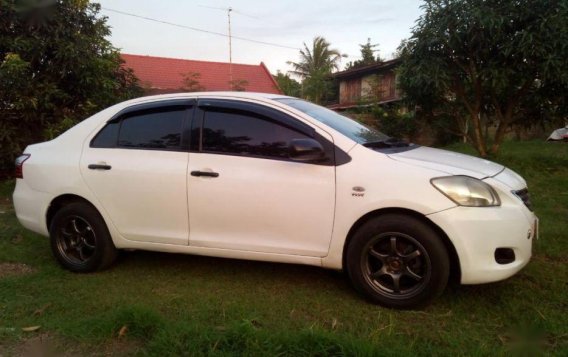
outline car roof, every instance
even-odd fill
[[[184,92],[140,97],[129,101],[128,104],[133,104],[141,102],[150,102],[154,100],[174,99],[178,98],[205,97],[209,96],[216,97],[226,97],[246,99],[256,99],[265,100],[267,99],[272,100],[286,98],[294,98],[289,96],[277,94],[250,92],[228,91],[210,91],[206,92]]]

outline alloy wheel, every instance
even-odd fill
[[[57,232],[57,247],[62,257],[70,263],[75,264],[83,264],[89,261],[95,253],[96,249],[96,234],[88,221],[81,217],[77,216],[68,216],[62,223]]]
[[[408,298],[421,292],[429,281],[431,273],[431,262],[425,248],[414,238],[406,234],[395,232],[388,232],[373,237],[365,247],[361,258],[362,270],[367,283],[376,291],[391,298]]]

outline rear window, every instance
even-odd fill
[[[160,149],[176,149],[180,148],[181,134],[184,117],[186,112],[178,109],[166,110],[147,112],[140,114],[130,116],[122,120],[118,140],[118,147]]]
[[[90,147],[101,148],[111,148],[116,147],[118,138],[118,134],[120,126],[120,122],[113,122],[106,125],[97,135],[93,140]]]
[[[180,148],[182,128],[187,112],[186,108],[177,106],[176,107],[162,108],[139,111],[127,114],[113,122],[108,123],[96,136],[91,143],[91,147],[100,148],[114,148],[119,147],[126,148],[149,149],[175,150]]]

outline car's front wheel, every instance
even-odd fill
[[[117,250],[114,245],[105,223],[103,219],[95,208],[83,202],[74,202],[63,207],[54,215],[50,227],[51,248],[55,257],[62,266],[72,271],[85,273],[103,269],[109,266],[115,259],[117,255]]]
[[[449,270],[449,259],[447,251],[438,234],[428,225],[414,217],[396,214],[388,214],[371,219],[362,225],[355,233],[351,240],[347,249],[346,261],[348,274],[355,288],[374,302],[391,308],[413,308],[426,305],[433,299],[441,294],[448,282]]]

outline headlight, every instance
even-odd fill
[[[475,207],[500,206],[500,200],[498,195],[492,187],[481,180],[466,176],[449,176],[445,177],[435,178],[431,180],[432,185],[442,193],[457,204],[462,206]]]

